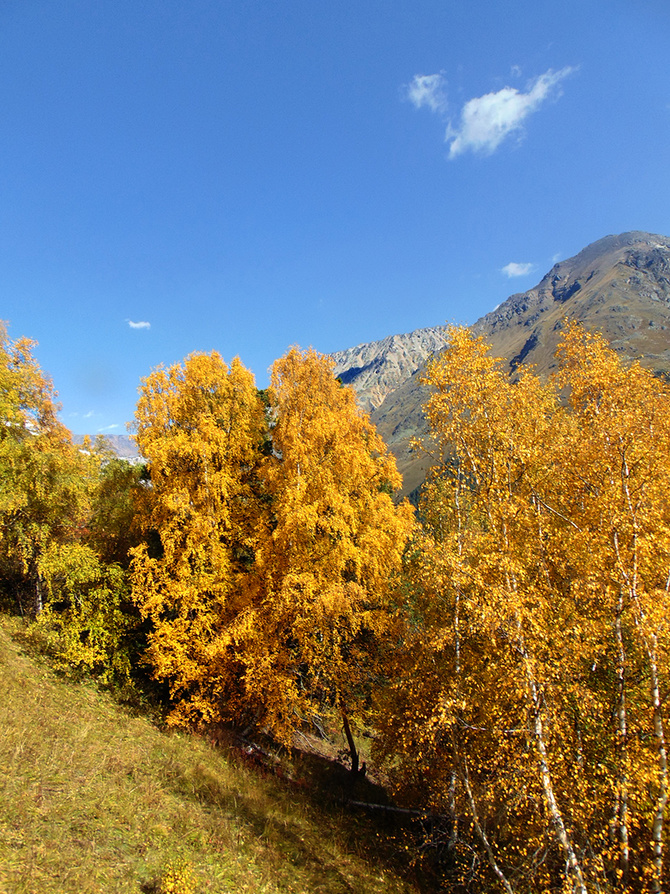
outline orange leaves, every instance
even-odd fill
[[[227,644],[228,628],[241,609],[239,587],[249,562],[249,547],[259,512],[254,479],[264,424],[264,412],[251,375],[236,359],[229,368],[217,354],[189,356],[183,365],[154,371],[143,384],[137,410],[136,437],[141,453],[148,458],[152,484],[144,524],[145,532],[157,531],[161,546],[151,555],[147,543],[135,549],[132,571],[134,597],[143,613],[154,622],[149,654],[157,676],[169,682],[173,693],[193,705],[187,710],[183,704],[179,714],[190,717],[217,702],[223,692],[235,692],[239,670],[234,663],[220,663]]]
[[[513,384],[482,342],[464,330],[451,330],[449,348],[429,366],[426,382],[433,390],[425,409],[443,457],[427,484],[420,510],[425,525],[407,568],[406,648],[396,663],[399,678],[393,688],[390,719],[382,718],[387,754],[398,748],[409,779],[416,779],[416,759],[406,745],[421,742],[423,773],[433,792],[454,810],[487,817],[478,842],[503,874],[522,871],[541,885],[532,861],[519,867],[519,837],[558,881],[564,865],[572,888],[607,887],[609,878],[655,877],[657,889],[665,870],[665,816],[669,799],[663,711],[670,689],[669,594],[670,536],[670,396],[664,384],[636,365],[627,370],[602,340],[568,324],[559,353],[561,368],[555,382],[543,383],[523,369]],[[460,788],[467,762],[468,791]]]
[[[369,678],[369,647],[362,647],[365,638],[371,645],[386,627],[390,579],[399,570],[401,555],[413,520],[408,507],[395,507],[387,491],[399,486],[400,478],[382,442],[367,417],[357,407],[351,389],[341,387],[332,374],[333,362],[311,350],[293,349],[273,366],[270,396],[274,455],[263,468],[262,476],[271,499],[272,524],[259,544],[253,585],[257,590],[252,611],[254,621],[245,641],[250,670],[247,674],[247,691],[263,698],[269,724],[286,737],[308,711],[327,711],[344,701],[352,705],[362,696]],[[288,672],[300,685],[277,690],[267,677]]]
[[[394,464],[368,419],[356,407],[353,393],[334,380],[331,361],[311,351],[292,350],[274,365],[267,411],[261,404],[249,373],[235,360],[229,369],[218,355],[193,355],[181,366],[157,370],[144,383],[137,413],[137,441],[150,463],[152,485],[144,529],[159,532],[160,549],[147,543],[134,551],[134,596],[153,624],[149,654],[157,676],[171,684],[177,720],[241,712],[264,717],[264,723],[285,740],[308,713],[355,703],[368,682],[374,641],[385,632],[391,576],[399,570],[403,548],[412,524],[411,510],[394,505],[388,493],[401,483]]]

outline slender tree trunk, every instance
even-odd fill
[[[654,894],[660,894],[663,890],[663,867],[664,821],[668,800],[668,777],[667,754],[664,732],[658,674],[657,647],[657,639],[654,632],[648,633],[645,629],[646,620],[637,585],[638,579],[637,556],[638,547],[637,520],[630,496],[626,478],[624,478],[625,490],[633,520],[633,566],[630,575],[622,559],[617,532],[614,533],[614,543],[620,571],[628,589],[635,608],[635,622],[639,632],[649,664],[650,680],[650,692],[653,716],[653,734],[656,741],[656,751],[658,767],[658,793],[655,812],[652,824],[652,858],[654,873],[651,885]],[[666,593],[670,587],[669,577]]]
[[[454,652],[455,660],[454,664],[455,690],[456,699],[459,700],[461,689],[461,654],[460,625],[461,591],[459,582],[455,589],[454,618]],[[454,764],[451,776],[449,792],[449,807],[452,818],[452,826],[449,844],[450,849],[455,849],[458,839],[458,821],[456,808],[458,752],[455,745],[453,750]],[[463,561],[463,511],[461,501],[462,475],[459,461],[457,477],[457,483],[455,495],[455,504],[457,515],[458,547],[459,566]]]
[[[654,871],[654,877],[652,890],[658,894],[663,891],[663,853],[664,819],[668,801],[668,779],[667,756],[661,708],[656,657],[655,636],[653,636],[654,646],[649,652],[651,679],[651,693],[653,709],[653,723],[657,754],[658,766],[658,778],[659,790],[654,818],[652,826],[652,840]]]
[[[475,801],[470,785],[466,759],[463,759],[461,773],[475,829],[486,852],[489,863],[491,867],[507,894],[514,894],[513,890],[509,882],[497,863],[493,850],[481,825],[479,819]]]
[[[341,713],[344,731],[349,748],[351,763],[351,771],[352,775],[358,775],[359,771],[359,757],[352,734],[348,718],[345,710],[341,707]]]
[[[555,795],[549,765],[543,724],[541,714],[541,698],[532,668],[530,658],[524,645],[520,619],[517,617],[520,650],[523,657],[531,702],[530,709],[531,732],[535,741],[541,780],[546,804],[554,834],[563,851],[569,873],[572,877],[574,890],[579,894],[587,894],[586,887],[581,866],[571,842]]]
[[[586,887],[581,866],[571,842],[554,792],[546,745],[541,712],[542,700],[533,669],[531,660],[526,647],[522,619],[518,612],[515,612],[518,651],[523,660],[530,701],[528,707],[530,730],[535,743],[541,780],[546,806],[555,837],[560,845],[566,862],[567,870],[573,881],[573,890],[578,894],[587,894]],[[506,573],[506,588],[511,600],[519,600],[519,586],[513,574]],[[509,540],[507,526],[503,524],[503,539],[508,556],[512,553],[509,547]]]
[[[39,616],[42,611],[44,606],[43,599],[43,589],[42,578],[36,567],[33,575],[34,581],[34,607],[35,617]]]
[[[617,712],[618,734],[618,744],[620,771],[616,804],[616,812],[617,834],[619,846],[619,866],[621,873],[621,883],[623,887],[628,886],[630,853],[628,827],[628,747],[627,712],[625,694],[625,651],[623,641],[621,619],[623,611],[623,587],[620,592],[615,622],[615,629],[618,654],[617,681],[618,689]]]

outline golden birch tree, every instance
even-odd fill
[[[402,483],[393,460],[366,415],[357,408],[353,392],[334,379],[332,361],[314,351],[293,349],[273,365],[270,393],[273,453],[263,468],[264,485],[270,504],[270,513],[259,539],[250,604],[238,619],[235,636],[244,654],[246,695],[262,715],[264,724],[283,740],[290,740],[291,733],[315,714],[334,714],[345,724],[354,766],[357,759],[349,722],[360,710],[375,679],[374,656],[389,626],[389,593],[413,522],[410,507],[394,505],[392,494]]]
[[[573,448],[580,462],[566,465],[566,508],[574,522],[570,546],[588,559],[573,585],[582,598],[598,604],[605,647],[600,672],[607,672],[610,684],[606,707],[613,719],[606,773],[612,793],[609,817],[610,857],[622,886],[663,891],[668,870],[666,839],[668,790],[665,702],[670,692],[669,660],[670,514],[670,400],[667,385],[635,363],[626,369],[603,340],[571,325],[559,350],[562,370],[559,383],[569,391],[570,409],[576,422]]]
[[[191,355],[181,364],[155,370],[142,384],[136,415],[136,439],[141,454],[147,458],[151,481],[143,523],[146,540],[134,549],[131,569],[133,597],[152,626],[147,656],[157,678],[168,684],[174,705],[172,722],[212,721],[236,713],[240,668],[230,636],[231,623],[246,604],[245,576],[253,563],[258,502],[254,479],[264,430],[264,411],[251,374],[236,358],[229,367],[216,352]]]
[[[44,600],[43,585],[39,564],[41,556],[51,545],[80,539],[85,533],[90,512],[89,491],[98,469],[97,461],[73,445],[70,433],[57,418],[56,395],[50,380],[41,370],[33,355],[35,343],[28,339],[9,340],[4,323],[0,325],[0,574],[18,596],[21,611],[36,615],[41,612]]]
[[[512,384],[481,342],[464,330],[452,330],[450,348],[431,365],[426,379],[434,390],[425,410],[444,455],[427,488],[421,510],[424,523],[408,568],[412,586],[406,609],[405,648],[399,654],[389,700],[396,705],[382,721],[382,752],[400,755],[404,785],[408,793],[429,790],[432,803],[450,811],[455,821],[451,844],[456,867],[463,848],[478,847],[494,879],[506,890],[544,889],[560,883],[577,892],[624,888],[663,890],[667,776],[663,705],[667,693],[668,491],[670,469],[668,396],[663,384],[636,366],[626,370],[602,341],[569,326],[561,350],[561,385],[569,403],[562,402],[552,384],[542,384],[527,370]]]

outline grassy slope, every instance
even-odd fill
[[[24,653],[9,634],[11,623],[0,619],[0,893],[57,894],[99,892],[152,892],[171,863],[182,858],[193,866],[196,892],[277,892],[410,894],[414,889],[388,870],[367,860],[352,819],[318,812],[288,785],[233,764],[225,755],[198,738],[161,732],[146,719],[131,716],[91,686],[58,679],[45,663]]]

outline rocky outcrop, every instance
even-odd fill
[[[356,393],[359,405],[368,413],[381,405],[386,397],[408,379],[426,362],[431,355],[446,347],[446,336],[444,327],[417,329],[409,334],[389,336],[382,340],[357,346],[331,355],[335,362],[335,375],[339,377],[343,384],[351,385]]]
[[[133,463],[139,463],[143,461],[137,448],[134,438],[124,435],[108,435],[104,436],[105,440],[110,448],[119,459],[123,459]],[[73,440],[75,444],[82,444],[84,436],[80,435],[73,435]],[[92,434],[91,439],[95,441],[96,436]]]

